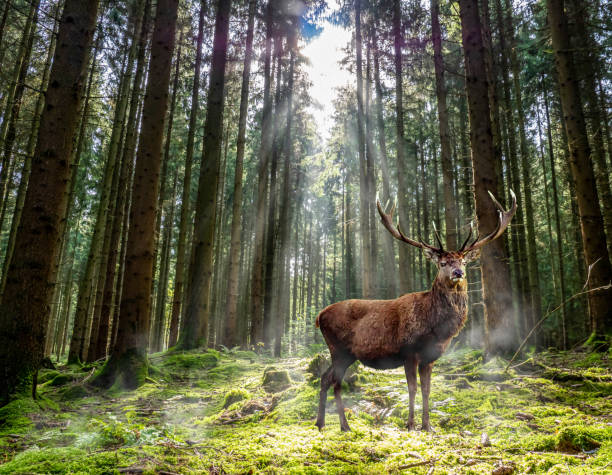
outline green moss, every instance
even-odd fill
[[[307,371],[314,380],[320,378],[324,371],[325,371],[329,368],[331,363],[329,358],[327,357],[325,353],[318,353],[310,360],[307,367]]]
[[[573,425],[572,426],[562,427],[558,432],[556,438],[556,450],[571,453],[583,451],[589,451],[597,448],[601,446],[603,442],[612,442],[612,426],[599,426]]]
[[[56,370],[40,370],[38,374],[38,376],[37,380],[38,384],[42,384],[52,380],[57,376],[61,373],[60,372]]]
[[[14,400],[0,408],[0,434],[4,434],[13,432],[17,433],[21,433],[32,427],[33,423],[29,416],[31,414],[35,414],[40,411],[40,408],[36,402],[30,397],[22,397]]]
[[[237,388],[231,390],[225,394],[223,404],[223,408],[228,408],[233,404],[240,401],[247,399],[251,397],[250,393],[243,389]]]
[[[73,373],[61,373],[56,376],[51,380],[48,382],[49,386],[61,386],[69,383],[74,381],[79,377]]]
[[[291,380],[287,371],[285,370],[279,370],[274,367],[268,367],[264,372],[262,383],[265,390],[269,393],[274,393],[282,391],[288,388],[291,384]]]
[[[272,358],[234,351],[219,355],[214,352],[186,352],[188,361],[179,362],[174,358],[182,352],[157,353],[150,359],[159,372],[150,371],[156,382],[142,385],[136,390],[88,391],[88,387],[72,383],[58,387],[43,385],[47,402],[60,402],[63,412],[41,411],[36,404],[19,413],[28,419],[26,428],[0,433],[0,473],[112,473],[119,470],[151,474],[163,471],[175,473],[319,473],[324,474],[427,473],[432,466],[428,464],[407,468],[411,464],[435,459],[434,473],[490,474],[501,460],[516,464],[516,473],[606,473],[612,461],[612,445],[606,418],[612,411],[608,382],[582,381],[552,381],[542,377],[542,367],[524,365],[520,375],[501,381],[488,381],[475,377],[468,380],[446,380],[443,375],[497,371],[503,362],[483,366],[482,353],[463,350],[446,355],[434,369],[430,401],[433,434],[406,430],[408,395],[403,369],[380,371],[359,367],[357,371],[358,391],[342,393],[352,433],[341,433],[332,390],[328,393],[327,425],[320,433],[314,425],[319,397],[319,385],[307,379],[307,369],[312,357]],[[550,368],[584,368],[578,364],[587,354],[566,352],[537,355],[537,361]],[[263,370],[288,372],[291,385],[279,393],[267,393],[263,386]],[[603,357],[588,372],[608,376],[607,358]],[[83,398],[61,400],[66,391],[79,391],[79,385],[89,393]],[[206,353],[218,358],[214,368],[196,362]],[[421,393],[417,391],[416,426],[421,426]],[[479,447],[483,431],[491,438],[492,447]],[[534,419],[517,417],[518,412],[529,412]],[[571,455],[568,443],[579,456]],[[65,367],[60,372],[76,372]]]
[[[60,392],[62,402],[63,401],[68,401],[81,399],[87,397],[89,394],[83,385],[77,384],[76,385],[72,385],[66,388]]]
[[[183,352],[175,351],[166,358],[162,364],[163,367],[182,369],[205,369],[217,366],[219,359],[219,353],[214,350],[209,350],[205,353]]]
[[[0,466],[0,474],[15,474],[38,473],[54,474],[75,473],[109,473],[114,471],[117,467],[122,465],[124,458],[121,453],[114,452],[90,453],[82,449],[71,447],[30,449],[17,455],[12,461]]]

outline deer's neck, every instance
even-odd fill
[[[456,285],[449,285],[437,278],[433,283],[430,295],[433,313],[432,317],[434,321],[435,332],[441,339],[449,338],[457,334],[464,324],[467,318],[467,306],[468,302],[467,285],[465,279]]]

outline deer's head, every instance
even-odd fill
[[[459,249],[455,251],[445,250],[436,229],[435,234],[438,243],[438,247],[430,245],[420,239],[416,241],[405,236],[398,225],[394,226],[392,222],[394,207],[386,214],[377,200],[377,208],[383,224],[393,237],[403,242],[422,249],[426,257],[436,264],[438,271],[437,279],[450,287],[464,285],[466,273],[465,268],[467,263],[478,258],[480,254],[480,248],[501,236],[509,224],[517,208],[516,195],[510,190],[512,198],[512,205],[507,212],[489,191],[489,194],[497,209],[499,218],[496,229],[482,238],[478,235],[471,243],[473,229],[471,225],[469,234]]]

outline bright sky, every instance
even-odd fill
[[[342,58],[342,50],[351,39],[351,31],[325,21],[322,33],[303,48],[303,54],[310,59],[311,64],[306,68],[313,85],[311,89],[311,95],[315,101],[319,103],[322,108],[311,108],[320,133],[323,139],[327,141],[332,124],[333,100],[336,96],[336,88],[353,82],[354,78],[346,70],[342,69],[338,63]],[[329,5],[335,9],[337,3],[332,0]]]

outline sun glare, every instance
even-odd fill
[[[311,94],[317,105],[311,107],[319,132],[324,140],[328,138],[332,123],[333,101],[337,93],[336,89],[348,83],[353,83],[354,79],[349,72],[341,68],[339,62],[342,58],[343,54],[342,50],[351,39],[351,31],[325,21],[321,34],[304,47],[303,54],[310,60],[310,64],[307,68],[310,80],[312,81]]]

